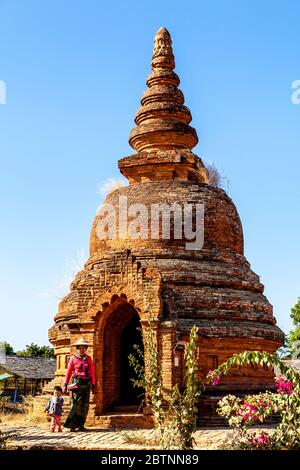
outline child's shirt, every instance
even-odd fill
[[[50,415],[54,415],[61,416],[62,414],[62,406],[64,402],[63,398],[61,397],[56,397],[52,396],[49,400],[47,405],[45,409],[45,411],[48,411]]]

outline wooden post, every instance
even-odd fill
[[[27,380],[25,377],[24,382],[24,389],[23,394],[26,395],[26,390]]]
[[[19,378],[15,377],[15,389],[13,403],[16,403],[17,396],[18,384],[18,379]]]
[[[36,379],[35,388],[34,393],[34,397],[37,393],[38,386],[40,379]]]

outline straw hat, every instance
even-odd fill
[[[77,342],[73,344],[73,345],[77,347],[82,346],[87,346],[87,347],[91,345],[88,341],[84,340],[84,338],[80,338]]]

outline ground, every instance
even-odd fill
[[[70,432],[69,429],[63,428],[63,433],[51,433],[49,419],[44,411],[44,400],[37,400],[29,397],[23,404],[14,405],[14,410],[0,410],[0,431],[6,433],[11,433],[11,437],[6,444],[8,449],[12,450],[17,449],[53,449],[57,450],[62,449],[66,450],[75,449],[106,450],[112,450],[159,449],[159,443],[153,429],[120,430],[106,429],[102,427],[88,427],[86,432]],[[231,436],[233,431],[227,427],[202,427],[197,429],[194,435],[195,441],[195,449],[200,450],[214,450],[221,449],[225,441]],[[265,425],[258,428],[268,432],[274,430],[274,425]]]
[[[19,448],[26,449],[35,448],[76,449],[95,449],[99,450],[124,449],[154,449],[160,448],[155,441],[153,430],[145,430],[115,431],[107,429],[89,428],[87,432],[80,432],[70,433],[68,429],[63,429],[63,433],[50,433],[48,426],[42,425],[38,426],[5,424],[1,426],[1,431],[6,432],[11,432],[16,435],[8,443],[8,448],[14,449]],[[196,444],[195,449],[217,449],[221,444],[225,437],[230,431],[229,429],[216,429],[210,429],[198,430],[195,434]]]
[[[95,428],[88,428],[88,432],[81,432],[71,433],[65,428],[62,433],[50,433],[48,425],[30,425],[14,424],[1,424],[1,431],[6,432],[11,432],[16,435],[8,443],[8,449],[15,449],[19,448],[26,449],[48,448],[53,449],[80,449],[101,450],[124,449],[128,450],[133,449],[155,449],[160,448],[155,440],[153,430],[117,431]],[[231,431],[223,428],[213,428],[209,429],[200,429],[196,431],[195,436],[196,444],[195,449],[219,449],[221,444]]]

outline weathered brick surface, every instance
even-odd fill
[[[149,89],[142,98],[142,107],[136,118],[137,128],[131,133],[130,142],[139,153],[119,160],[119,168],[129,181],[129,186],[117,189],[108,195],[106,202],[113,206],[118,221],[120,196],[126,197],[128,206],[138,203],[144,204],[147,210],[141,219],[148,228],[148,239],[130,239],[128,235],[123,236],[124,224],[117,228],[117,238],[102,240],[97,236],[97,228],[102,216],[98,213],[92,226],[90,241],[90,256],[83,270],[77,274],[69,293],[60,304],[54,325],[49,331],[49,337],[59,358],[55,382],[63,382],[68,357],[74,352],[72,344],[82,336],[93,345],[89,351],[95,362],[97,381],[95,394],[92,398],[89,416],[91,423],[95,417],[106,415],[120,399],[120,337],[124,328],[133,316],[138,316],[144,330],[150,313],[155,322],[165,386],[170,386],[183,380],[184,348],[191,328],[195,323],[199,328],[199,379],[234,353],[247,349],[273,352],[283,343],[283,334],[276,324],[271,305],[263,294],[264,287],[244,256],[243,235],[240,218],[233,202],[223,190],[208,185],[207,172],[202,161],[190,151],[196,142],[196,133],[189,125],[191,118],[189,110],[183,105],[183,94],[178,89],[179,79],[173,71],[174,63],[170,39],[167,32],[160,30],[156,39],[152,65],[153,71],[147,82]],[[171,239],[163,239],[161,226],[157,239],[151,238],[151,205],[163,203],[169,205],[176,203],[181,207],[185,204],[204,204],[204,247],[200,250],[186,250],[186,238],[175,239],[173,235],[174,220],[171,216]],[[246,368],[242,370],[234,370],[220,383],[219,390],[224,393],[263,390],[272,382],[272,372],[259,368]]]

